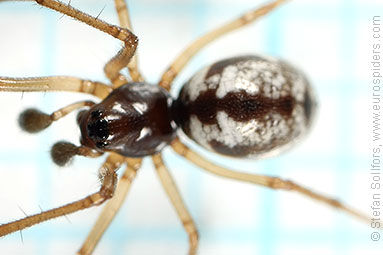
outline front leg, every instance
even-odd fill
[[[97,206],[103,203],[109,199],[113,196],[117,178],[115,171],[117,170],[123,161],[123,157],[116,154],[111,154],[107,159],[101,168],[102,185],[99,191],[77,201],[67,204],[63,206],[46,211],[17,220],[6,224],[0,225],[0,236],[4,236],[11,233],[22,230],[26,228],[43,222],[52,219],[70,214],[93,206]]]

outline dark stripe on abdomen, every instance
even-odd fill
[[[191,115],[195,115],[203,124],[217,124],[216,116],[218,111],[224,111],[230,117],[236,121],[241,122],[246,122],[255,119],[262,119],[267,114],[271,112],[278,113],[285,118],[291,118],[292,113],[296,103],[296,100],[291,96],[285,96],[278,99],[274,99],[258,95],[251,95],[243,91],[239,92],[229,92],[222,98],[216,98],[216,89],[211,89],[200,94],[195,101],[188,102],[183,106],[185,111],[186,119],[189,119]]]

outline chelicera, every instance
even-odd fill
[[[295,191],[365,220],[365,216],[334,199],[318,194],[291,181],[269,176],[237,172],[219,166],[209,161],[184,145],[177,136],[179,128],[192,140],[209,150],[231,157],[259,157],[277,154],[292,145],[308,131],[315,113],[316,101],[309,83],[303,74],[288,63],[271,58],[247,55],[222,60],[202,69],[186,82],[177,98],[172,98],[169,93],[172,81],[194,55],[206,45],[220,36],[254,21],[281,4],[283,0],[275,1],[253,10],[194,41],[174,61],[162,76],[158,84],[147,84],[137,68],[137,59],[134,55],[139,40],[131,31],[127,6],[123,0],[115,0],[116,9],[121,26],[111,25],[56,0],[36,0],[37,4],[49,8],[87,24],[122,41],[124,46],[105,66],[104,71],[112,85],[71,77],[52,77],[20,78],[0,77],[0,91],[71,91],[91,94],[99,98],[100,102],[83,101],[66,106],[48,115],[36,109],[29,109],[20,114],[19,125],[28,132],[34,133],[45,129],[53,122],[76,110],[81,110],[76,117],[81,133],[80,146],[61,141],[55,144],[51,151],[53,161],[59,165],[66,165],[73,156],[99,157],[104,154],[109,154],[99,172],[101,187],[99,191],[72,203],[20,219],[0,226],[0,237],[48,220],[101,204],[109,200],[78,254],[91,254],[106,229],[119,209],[140,166],[143,157],[150,156],[165,190],[173,204],[189,238],[189,254],[195,254],[198,246],[198,234],[196,225],[183,202],[176,186],[162,159],[161,150],[170,145],[175,152],[210,173],[271,188]],[[116,172],[121,166],[126,166],[121,178],[117,178]],[[126,77],[119,72],[127,67],[131,77]]]

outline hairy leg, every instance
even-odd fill
[[[213,163],[191,150],[177,139],[172,145],[174,151],[201,168],[213,174],[224,177],[241,181],[247,182],[277,190],[278,189],[297,192],[319,202],[323,202],[329,206],[338,209],[356,217],[364,221],[369,222],[370,220],[368,217],[353,209],[345,205],[337,200],[312,191],[309,189],[295,183],[289,180],[284,180],[277,177],[273,177],[262,175],[243,173],[227,169],[219,166]]]
[[[21,78],[0,77],[0,91],[19,92],[33,92],[59,91],[78,92],[85,93],[93,95],[98,97],[101,99],[105,98],[112,90],[112,88],[103,83],[90,81],[91,80],[83,80],[75,77],[63,76],[53,76],[51,77]]]
[[[132,27],[132,26],[128,9],[127,4],[125,0],[115,0],[115,5],[117,14],[118,14],[120,26],[123,28],[126,28],[133,32]],[[137,52],[132,58],[128,65],[127,65],[131,77],[134,82],[140,81],[144,81],[144,80],[141,74],[138,69],[138,67]]]
[[[228,33],[244,26],[255,21],[260,17],[265,15],[287,0],[277,0],[256,9],[252,10],[248,12],[236,19],[227,23],[222,26],[217,28],[198,38],[187,47],[173,62],[163,74],[159,83],[161,86],[168,90],[170,89],[172,81],[175,79],[178,74],[195,54],[197,54],[200,50],[211,42]]]
[[[125,199],[130,188],[131,184],[135,177],[137,172],[141,165],[141,159],[126,158],[127,166],[125,171],[119,180],[114,196],[106,204],[93,227],[79,251],[78,254],[84,255],[88,255],[92,254],[96,246],[104,233],[118,212],[121,206]]]
[[[162,159],[161,154],[157,154],[151,157],[155,167],[158,175],[164,188],[176,211],[189,237],[189,255],[195,254],[197,249],[198,243],[198,232],[194,222],[183,201],[180,194],[178,189],[173,179],[165,165]]]
[[[22,230],[26,228],[43,222],[48,220],[73,213],[77,211],[101,204],[113,196],[114,191],[117,180],[115,170],[120,166],[124,159],[119,155],[115,154],[111,154],[106,160],[100,170],[102,185],[99,191],[79,200],[72,203],[67,204],[63,206],[39,213],[34,215],[28,216],[22,219],[18,220],[5,224],[0,225],[0,236],[4,236],[11,233]]]
[[[96,17],[93,17],[74,8],[68,4],[55,0],[34,0],[37,4],[51,9],[68,16],[95,28],[108,34],[120,40],[124,43],[123,47],[107,64],[104,69],[106,75],[110,81],[114,84],[118,84],[126,82],[126,80],[124,76],[120,74],[120,70],[123,68],[129,63],[135,52],[138,44],[138,39],[129,29],[109,24],[101,20]]]

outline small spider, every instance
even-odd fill
[[[115,0],[120,26],[109,25],[97,18],[91,17],[66,4],[53,0],[36,0],[37,4],[54,10],[85,23],[122,41],[124,46],[105,66],[104,71],[112,85],[71,77],[18,78],[0,77],[0,91],[17,91],[21,92],[38,91],[67,91],[87,93],[99,98],[102,102],[83,101],[66,106],[48,115],[36,109],[28,109],[19,116],[20,126],[27,132],[35,133],[45,129],[53,122],[76,110],[82,109],[76,117],[81,133],[80,146],[62,141],[52,147],[51,154],[53,161],[60,166],[66,165],[74,156],[96,157],[109,154],[99,172],[99,177],[102,184],[99,191],[75,202],[12,222],[0,226],[0,237],[44,221],[108,202],[78,254],[91,254],[99,240],[119,209],[140,166],[142,157],[150,156],[154,164],[160,179],[189,237],[189,254],[196,254],[198,242],[197,229],[191,216],[185,206],[171,176],[162,160],[161,150],[168,145],[177,153],[203,169],[216,175],[252,183],[274,189],[292,190],[366,220],[364,216],[333,199],[323,196],[292,182],[273,177],[237,172],[215,165],[190,149],[179,140],[176,133],[179,128],[190,138],[206,149],[231,157],[257,157],[275,155],[288,148],[301,138],[310,127],[315,112],[316,102],[311,88],[305,76],[288,63],[271,58],[247,55],[222,60],[202,69],[186,82],[178,97],[174,100],[169,93],[172,82],[190,59],[209,43],[222,35],[245,25],[268,13],[285,1],[279,0],[253,10],[196,40],[179,55],[165,72],[156,86],[145,82],[137,67],[137,59],[134,55],[139,41],[131,31],[128,11],[124,0]],[[125,165],[125,170],[119,180],[116,171]],[[126,66],[129,70],[129,79],[120,72]]]

